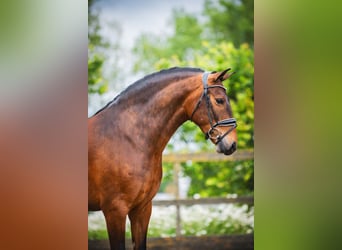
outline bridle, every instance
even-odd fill
[[[235,128],[237,127],[236,119],[234,118],[230,118],[219,121],[217,121],[214,125],[213,122],[213,118],[211,114],[212,113],[214,113],[210,99],[208,91],[208,89],[213,88],[221,88],[225,90],[226,93],[226,88],[221,85],[214,85],[208,86],[208,77],[210,73],[211,72],[205,72],[202,77],[203,88],[204,88],[203,92],[194,109],[191,115],[190,120],[193,121],[193,117],[195,113],[199,107],[201,103],[203,98],[206,100],[206,104],[208,115],[209,121],[211,128],[205,134],[205,138],[208,139],[213,139],[215,144],[217,144],[227,135]],[[228,131],[223,134],[216,128],[222,126],[227,127],[227,126],[231,127]]]

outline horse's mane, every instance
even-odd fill
[[[147,88],[151,86],[156,86],[156,84],[160,88],[167,86],[173,79],[178,78],[183,79],[192,76],[196,73],[204,72],[201,68],[181,67],[172,67],[174,68],[165,69],[148,75],[130,85],[113,99],[113,100],[109,102],[103,107],[96,112],[93,116],[97,115],[99,113],[107,108],[117,100],[122,97],[129,95],[134,95],[143,91]]]

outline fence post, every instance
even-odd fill
[[[181,235],[181,220],[180,205],[178,201],[179,199],[179,175],[181,167],[180,163],[179,162],[175,162],[174,166],[174,174],[175,190],[176,208],[176,237],[182,236]]]

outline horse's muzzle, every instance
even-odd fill
[[[228,144],[225,140],[221,140],[216,146],[216,150],[218,153],[222,153],[226,155],[230,155],[236,151],[237,147],[237,145],[235,141],[232,141],[234,142]]]

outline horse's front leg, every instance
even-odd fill
[[[147,231],[152,209],[152,203],[151,201],[146,204],[146,205],[137,207],[133,210],[128,213],[131,224],[132,238],[132,240],[134,244],[134,250],[145,250],[146,248]]]
[[[125,231],[126,219],[127,213],[123,212],[118,209],[112,209],[108,210],[104,210],[103,212],[106,220],[107,229],[110,243],[110,249],[113,250],[125,250]]]

